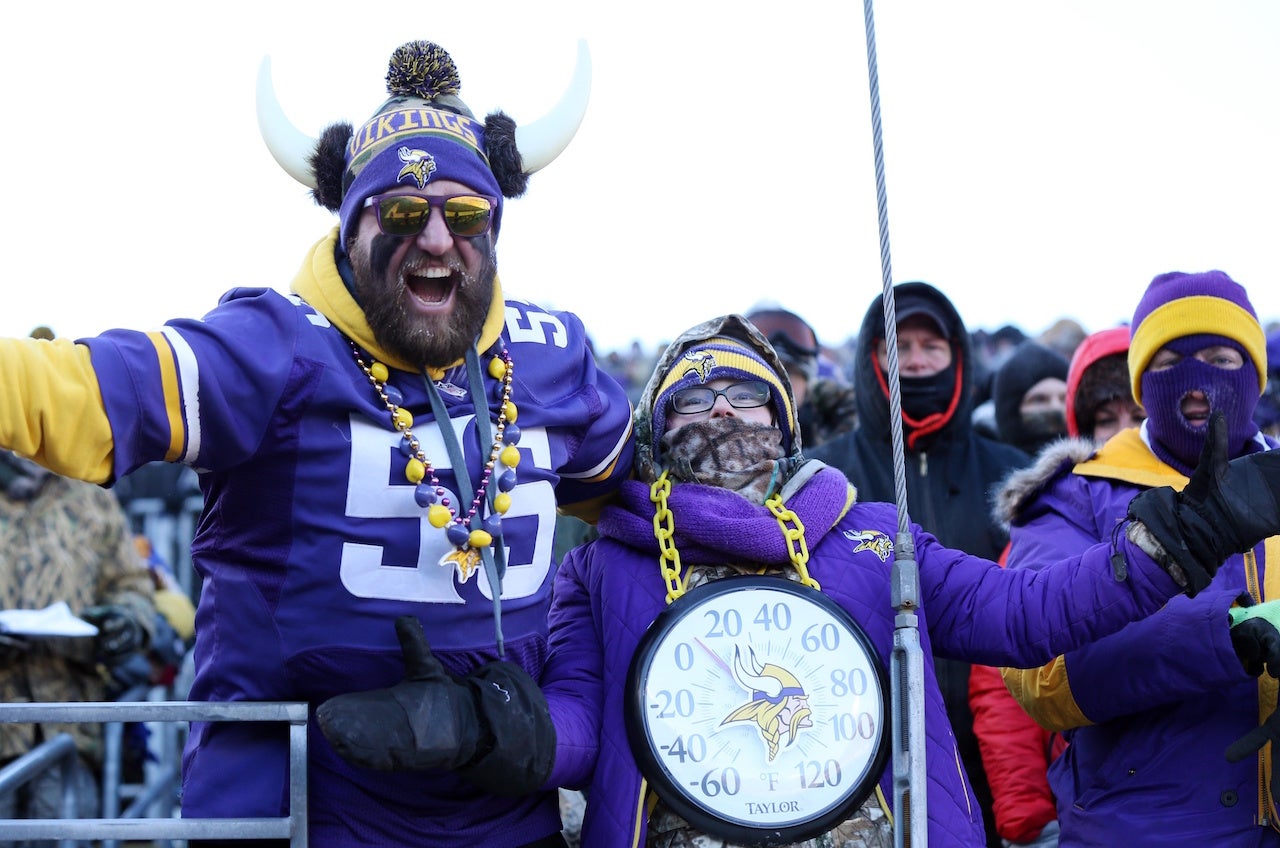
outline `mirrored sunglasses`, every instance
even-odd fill
[[[383,234],[400,237],[414,237],[421,233],[428,224],[431,208],[441,209],[446,225],[452,234],[463,237],[475,237],[485,234],[490,230],[498,201],[496,197],[473,194],[463,194],[448,196],[425,196],[410,194],[386,194],[369,197],[364,203],[364,207],[374,209],[379,227]]]
[[[771,390],[769,385],[762,381],[745,381],[730,385],[721,391],[703,385],[681,389],[673,393],[671,399],[671,407],[674,412],[681,414],[692,414],[710,410],[714,405],[718,397],[724,397],[733,408],[744,409],[762,407],[771,400]]]

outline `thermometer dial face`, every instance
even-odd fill
[[[826,832],[849,816],[876,786],[889,752],[887,681],[873,645],[849,614],[824,595],[801,584],[774,577],[740,577],[705,583],[674,602],[650,625],[631,663],[625,707],[629,741],[638,766],[662,799],[695,826],[729,839],[768,845],[798,841]]]

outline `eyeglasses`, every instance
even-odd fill
[[[721,391],[705,386],[688,387],[677,391],[671,397],[671,409],[678,414],[694,414],[712,409],[718,397],[723,397],[734,409],[745,409],[761,407],[771,400],[771,390],[769,385],[762,381],[746,381],[733,384]]]
[[[401,237],[415,237],[426,228],[432,207],[442,210],[445,224],[453,235],[464,237],[477,237],[490,231],[498,199],[492,196],[469,194],[446,196],[426,196],[411,194],[384,194],[368,198],[363,205],[374,208],[381,233]]]

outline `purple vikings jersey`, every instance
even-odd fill
[[[497,658],[492,590],[483,568],[465,578],[456,566],[438,564],[453,548],[416,503],[388,411],[356,361],[347,338],[301,298],[261,289],[237,289],[201,320],[179,320],[154,333],[112,331],[87,341],[111,427],[116,477],[158,458],[187,463],[200,471],[206,503],[191,554],[203,582],[198,609],[193,700],[308,701],[313,707],[336,694],[394,685],[404,673],[393,621],[406,613],[421,619],[434,652],[455,675]],[[512,397],[518,411],[520,461],[510,509],[501,520],[507,559],[500,606],[506,656],[537,677],[545,658],[555,507],[587,503],[610,492],[631,470],[630,407],[623,389],[596,367],[578,318],[507,299],[501,335],[515,364]],[[381,773],[352,767],[335,754],[312,721],[309,736],[309,836],[315,846],[400,845],[515,846],[560,830],[555,792],[518,798],[490,797],[448,772]],[[184,816],[283,816],[288,792],[286,725],[220,722],[194,725],[184,759]],[[392,370],[390,381],[413,416],[412,429],[455,506],[465,511],[443,439],[432,415],[424,375]],[[492,444],[479,441],[465,368],[458,365],[436,382],[475,487]],[[491,420],[502,399],[502,381],[484,377]],[[502,346],[480,350],[482,368]]]

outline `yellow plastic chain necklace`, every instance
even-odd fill
[[[670,604],[687,592],[690,575],[683,571],[679,553],[674,542],[674,527],[673,514],[667,504],[671,488],[667,470],[651,485],[650,500],[656,507],[653,522],[654,530],[660,551],[659,564],[667,586],[666,603]],[[819,592],[821,585],[808,574],[807,567],[809,556],[803,523],[795,513],[784,505],[780,494],[776,493],[767,498],[764,505],[774,515],[787,542],[788,556],[800,578],[800,582]]]

